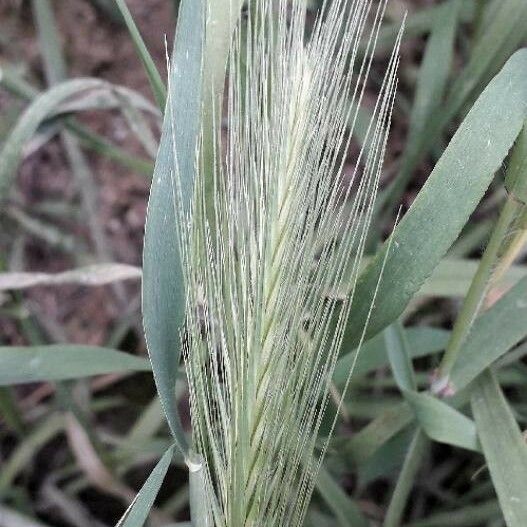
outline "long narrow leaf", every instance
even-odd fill
[[[500,503],[508,527],[524,527],[527,523],[527,446],[509,406],[504,397],[494,376],[488,370],[478,378],[473,391],[471,402],[479,436],[490,472]]]
[[[333,513],[337,519],[337,524],[341,527],[365,527],[369,524],[358,507],[355,503],[341,488],[338,484],[322,466],[318,473],[317,484],[317,490]]]
[[[130,371],[150,371],[149,362],[145,359],[116,350],[92,346],[68,344],[26,347],[0,347],[0,385],[6,385],[47,381],[72,379],[117,372]]]
[[[117,6],[128,29],[130,36],[138,54],[143,64],[155,98],[158,105],[162,110],[165,107],[166,97],[166,88],[163,82],[155,64],[145,44],[125,1],[126,0],[115,0]]]
[[[527,278],[524,278],[511,290],[475,321],[474,325],[460,354],[451,373],[451,384],[454,389],[465,386],[475,378],[495,361],[527,335]]]
[[[118,281],[133,279],[137,280],[141,278],[141,269],[137,267],[125,264],[117,264],[110,263],[106,264],[96,264],[59,273],[46,273],[16,272],[0,273],[0,291],[5,290],[17,290],[24,289],[36,286],[48,285],[75,284],[86,286],[99,286],[109,284]]]
[[[435,18],[433,28],[427,44],[417,83],[416,92],[410,116],[409,132],[398,175],[389,189],[390,197],[390,209],[398,203],[406,185],[411,177],[415,166],[415,159],[420,156],[423,140],[426,136],[426,131],[430,118],[441,104],[450,71],[453,56],[458,17],[461,5],[460,0],[450,0],[442,5]]]
[[[159,461],[144,484],[134,500],[123,516],[115,527],[142,527],[145,522],[154,503],[156,497],[162,484],[171,462],[174,451],[174,446],[171,446],[165,453]]]
[[[178,415],[174,393],[177,370],[181,353],[180,334],[185,317],[185,291],[177,235],[176,212],[174,208],[174,172],[176,165],[179,172],[185,206],[189,206],[192,195],[195,176],[196,153],[201,117],[202,57],[204,38],[204,6],[202,1],[185,0],[181,3],[170,72],[169,92],[160,146],[155,166],[148,207],[143,256],[143,313],[145,334],[157,388],[171,430],[182,453],[186,451],[186,441]]]
[[[116,92],[126,99],[133,98],[134,104],[139,105],[144,109],[148,109],[152,106],[135,92],[98,79],[90,78],[79,78],[61,82],[35,98],[22,115],[6,140],[0,153],[0,199],[4,199],[14,178],[18,164],[22,156],[24,146],[45,120],[65,112],[78,111],[104,107],[115,107],[119,105],[115,97]]]

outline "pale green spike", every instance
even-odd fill
[[[400,38],[397,42],[362,149],[355,161],[352,188],[340,185],[347,147],[365,88],[386,0],[374,5],[372,0],[335,0],[324,7],[325,13],[316,23],[306,44],[305,3],[301,0],[255,0],[249,4],[245,29],[236,28],[230,56],[227,98],[227,139],[216,138],[214,177],[213,229],[204,214],[210,183],[205,181],[202,152],[198,151],[199,172],[191,214],[179,216],[179,235],[187,285],[187,330],[184,353],[189,383],[193,430],[193,447],[203,460],[199,482],[208,503],[204,507],[216,527],[270,527],[302,525],[322,456],[313,457],[317,435],[327,403],[329,388],[353,294],[377,190],[393,104]],[[331,291],[342,291],[345,283],[350,285],[347,298],[335,298]],[[365,42],[368,53],[358,58],[358,47]],[[176,205],[183,198],[176,183]]]

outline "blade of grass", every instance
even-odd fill
[[[398,321],[384,330],[384,335],[388,357],[394,377],[398,386],[402,392],[416,390],[416,383],[415,376],[410,356],[408,342],[407,344],[404,330]]]
[[[432,5],[424,7],[414,12],[410,12],[406,18],[404,38],[409,39],[422,36],[431,31],[438,15],[443,9],[443,5],[432,4]],[[387,23],[380,29],[377,47],[377,53],[391,51],[400,27],[399,21],[395,23]],[[476,2],[473,0],[465,0],[461,1],[460,22],[468,22],[472,20],[474,16]]]
[[[347,323],[342,349],[353,349],[359,340],[370,310],[371,301],[384,265],[383,275],[390,278],[380,282],[377,294],[383,301],[374,306],[367,329],[366,337],[374,335],[398,317],[456,238],[490,183],[493,175],[499,167],[522,128],[527,112],[527,50],[521,50],[512,56],[502,70],[490,83],[481,95],[459,128],[410,209],[392,234],[390,242],[393,250],[387,254],[389,246],[387,242],[360,277],[355,290],[355,298],[361,299],[354,305]]]
[[[165,452],[133,501],[123,516],[116,525],[116,527],[142,527],[147,519],[154,502],[168,470],[174,453],[174,445]]]
[[[174,396],[174,390],[181,351],[180,334],[185,317],[185,292],[178,243],[176,243],[177,229],[173,182],[174,161],[179,171],[185,204],[188,208],[192,196],[195,176],[195,156],[201,121],[202,58],[204,37],[204,4],[200,1],[185,0],[181,3],[170,72],[169,93],[160,146],[156,161],[148,206],[143,253],[143,314],[145,334],[155,380],[161,402],[171,430],[182,453],[186,452],[187,444],[178,413]]]
[[[316,486],[318,493],[322,497],[337,520],[337,524],[341,527],[367,527],[368,523],[359,508],[343,490],[337,482],[333,479],[328,471],[323,466],[319,470]]]
[[[467,294],[468,290],[480,264],[480,260],[444,258],[438,265],[432,274],[426,281],[418,292],[419,296],[454,297],[463,297]],[[510,267],[500,280],[499,286],[504,288],[512,286],[521,279],[527,276],[527,266],[523,265],[518,265]]]
[[[429,442],[422,430],[419,427],[414,434],[406,455],[405,460],[398,479],[384,520],[383,527],[396,527],[400,526],[406,504],[410,493],[418,470],[429,445]]]
[[[448,341],[449,331],[427,327],[405,328],[405,338],[407,342],[409,353],[411,358],[423,357],[443,350]],[[364,344],[358,357],[355,366],[353,375],[356,378],[381,367],[388,363],[386,340],[384,334],[380,333]],[[348,375],[350,369],[355,359],[355,351],[342,356],[339,360],[336,366],[333,378],[333,382],[337,385],[344,384]]]
[[[91,346],[68,344],[55,344],[57,345],[22,347],[0,347],[0,385],[6,385],[78,378],[115,372],[130,371],[150,371],[149,362],[145,359],[115,350]]]
[[[143,65],[150,83],[154,97],[160,109],[164,109],[165,107],[167,93],[165,85],[149,52],[129,10],[125,0],[115,0],[117,6],[129,31],[131,39],[136,49],[138,55]]]
[[[112,261],[112,253],[103,227],[99,220],[97,201],[97,193],[96,184],[88,162],[85,157],[75,137],[69,131],[62,131],[60,135],[62,144],[66,152],[73,175],[80,193],[82,206],[86,221],[89,227],[97,258],[100,261]],[[53,86],[67,79],[67,70],[58,36],[58,30],[50,0],[33,0],[32,6],[33,12],[38,29],[45,75],[49,85]],[[122,306],[127,303],[126,294],[122,284],[118,283],[112,283],[112,290]],[[118,102],[127,97],[120,98],[117,90],[115,94]]]
[[[127,167],[149,176],[153,173],[153,164],[148,160],[137,157],[131,154],[80,124],[71,117],[58,116],[57,121],[64,125],[76,135],[83,145],[105,156],[118,162]],[[4,87],[11,93],[27,101],[31,101],[41,93],[16,73],[12,68],[2,65],[0,68],[0,85]]]
[[[469,333],[476,318],[487,290],[490,278],[498,257],[501,246],[512,222],[516,216],[521,205],[513,195],[509,195],[494,228],[490,239],[463,303],[462,308],[457,318],[444,356],[437,372],[437,378],[434,382],[433,390],[441,391],[443,386],[449,384],[449,376],[452,369],[458,359],[463,345]]]
[[[398,204],[409,180],[412,176],[416,158],[418,159],[421,154],[423,140],[426,136],[426,131],[430,118],[441,104],[444,93],[450,73],[454,50],[455,39],[461,4],[460,0],[451,0],[442,4],[435,17],[431,33],[426,47],[417,82],[415,97],[410,115],[409,131],[398,174],[389,188],[384,192],[388,195],[386,209],[391,212]]]
[[[22,151],[22,147],[35,132],[43,121],[52,114],[61,103],[74,96],[100,86],[100,81],[93,79],[77,79],[62,83],[38,96],[34,100],[24,112],[4,144],[0,154],[0,198],[4,198],[12,182]]]
[[[527,158],[527,134],[521,132],[512,151],[505,181],[508,192],[507,197],[493,230],[477,271],[473,279],[453,328],[449,342],[432,385],[432,390],[438,393],[451,390],[449,377],[452,369],[459,357],[461,350],[484,301],[491,284],[491,277],[512,224],[522,210],[526,184],[522,181],[527,181],[525,177],[524,168]]]
[[[20,472],[27,468],[38,450],[39,450],[54,437],[62,431],[64,427],[64,417],[60,414],[53,414],[47,418],[31,431],[10,455],[9,459],[3,462],[2,469],[0,476],[0,497],[4,495],[9,487]]]
[[[429,437],[434,440],[443,443],[449,444],[478,452],[481,450],[477,438],[475,423],[466,416],[440,400],[425,393],[409,392],[405,392],[405,398],[412,408],[415,413],[418,422]]]
[[[411,423],[414,418],[413,410],[405,403],[401,403],[395,407],[384,412],[377,418],[352,437],[344,446],[346,456],[353,464],[357,465],[364,462],[371,456],[384,444]]]
[[[496,360],[527,336],[527,286],[527,278],[524,278],[504,296],[476,320],[451,373],[451,387],[456,390],[467,385]]]
[[[98,91],[102,95],[118,89],[125,98],[130,92],[98,79],[86,78],[79,78],[59,83],[36,97],[23,113],[3,145],[0,155],[0,199],[4,199],[14,178],[18,164],[22,155],[24,145],[35,133],[44,121],[55,116],[65,110],[60,106],[75,97],[81,97],[93,91]],[[99,97],[89,97],[89,104],[82,106],[83,110],[101,107],[101,101]],[[107,107],[103,96],[102,106]]]
[[[499,500],[508,527],[524,527],[527,523],[527,446],[513,415],[493,374],[488,369],[476,381],[472,394],[471,402],[479,436],[485,457]]]
[[[108,284],[119,281],[141,278],[141,269],[137,267],[125,264],[119,264],[110,263],[106,264],[97,264],[63,272],[50,274],[46,273],[15,272],[5,273],[0,273],[0,291],[7,290],[17,290],[29,288],[34,286],[68,284],[76,284],[86,286],[99,286]]]
[[[450,527],[479,527],[489,521],[500,517],[500,508],[497,500],[491,500],[477,504],[464,507],[457,510],[453,510],[446,512],[432,514],[429,518],[412,522],[404,525],[406,527],[444,527],[447,525]]]
[[[527,26],[527,7],[522,0],[504,0],[500,5],[496,13],[491,19],[489,25],[475,47],[468,63],[456,79],[451,88],[445,104],[429,120],[429,124],[423,137],[419,155],[414,157],[412,170],[427,154],[449,124],[477,94],[481,92],[488,79],[492,77],[509,57],[512,52],[519,47],[524,39]]]

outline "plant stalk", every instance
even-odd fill
[[[458,357],[464,342],[469,333],[474,321],[477,316],[488,289],[490,279],[505,237],[512,222],[518,213],[521,204],[513,195],[509,194],[494,228],[477,270],[464,301],[462,308],[455,323],[447,348],[432,384],[432,392],[438,394],[448,394],[450,390],[448,377]]]
[[[492,278],[493,285],[498,282],[514,262],[527,242],[527,207],[524,206],[518,224],[518,231],[515,233],[510,242],[505,249],[503,255],[494,272]]]

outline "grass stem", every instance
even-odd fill
[[[509,194],[494,228],[489,241],[464,301],[461,311],[456,321],[444,356],[432,385],[432,392],[437,393],[447,393],[449,389],[448,376],[458,357],[465,340],[479,311],[488,290],[489,282],[505,237],[511,224],[517,215],[521,204],[513,195]]]

